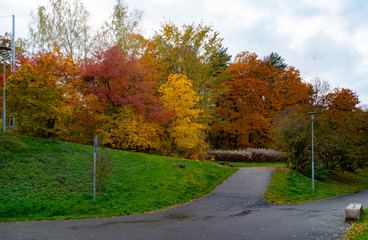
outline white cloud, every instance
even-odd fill
[[[316,8],[333,13],[339,13],[343,8],[344,2],[347,2],[343,0],[304,0],[303,3],[306,6],[316,7]]]
[[[179,26],[185,23],[202,22],[207,25],[212,25],[214,30],[218,31],[224,39],[224,46],[229,48],[230,54],[234,55],[243,51],[255,52],[261,57],[273,52],[277,52],[286,59],[286,63],[300,69],[302,75],[307,79],[317,77],[329,81],[332,87],[348,87],[358,92],[362,102],[368,104],[368,20],[367,16],[368,8],[368,0],[303,0],[299,1],[291,0],[195,0],[125,0],[129,7],[145,10],[141,28],[145,29],[145,36],[149,37],[160,28],[160,23],[166,20],[171,20]],[[0,16],[16,14],[16,36],[26,37],[27,26],[30,19],[29,15],[31,10],[35,11],[39,5],[45,5],[48,0],[17,0],[15,1],[3,1],[0,11]],[[96,1],[92,0],[82,0],[87,8],[92,12],[91,22],[96,26],[101,24],[111,13],[115,0]],[[0,18],[0,34],[10,30],[11,19]]]
[[[217,22],[223,22],[227,28],[234,29],[249,28],[256,24],[259,20],[263,18],[263,13],[261,13],[261,9],[256,8],[246,1],[234,0],[229,1],[217,0],[205,0],[204,3],[205,9],[208,15],[217,16]]]

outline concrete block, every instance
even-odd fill
[[[360,219],[360,215],[363,208],[363,205],[360,203],[350,203],[345,209],[345,215],[344,213],[345,220],[350,219]]]

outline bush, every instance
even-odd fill
[[[314,176],[316,180],[324,181],[325,180],[332,174],[333,169],[334,168],[324,163],[320,163],[316,162],[314,168]],[[301,172],[304,176],[311,177],[312,173],[312,171],[311,162],[309,162],[304,169],[303,172]]]
[[[111,163],[109,159],[109,153],[106,149],[100,148],[97,150],[96,157],[96,189],[98,193],[102,193],[103,191],[103,186],[106,180],[110,178],[111,176],[112,168]],[[93,170],[90,172],[90,176],[92,180],[93,178]],[[93,161],[91,161],[92,169],[93,169],[93,165]]]
[[[360,111],[339,111],[333,112],[330,108],[322,112],[314,117],[314,153],[316,165],[315,171],[316,173],[316,178],[324,179],[330,175],[333,170],[343,171],[354,171],[359,168],[365,168],[368,164],[368,154],[366,150],[368,146],[368,112]],[[292,169],[307,176],[310,176],[311,168],[312,145],[311,136],[311,120],[307,113],[309,109],[300,110],[296,109],[283,116],[279,116],[274,123],[274,131],[275,143],[278,148],[285,153],[285,160]]]
[[[281,160],[281,156],[282,154],[278,151],[271,149],[264,149],[246,148],[248,149],[232,150],[226,150],[222,151],[222,150],[211,151],[207,152],[207,154],[209,158],[213,158],[217,161],[221,161],[244,162],[277,162]]]

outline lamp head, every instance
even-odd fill
[[[0,50],[5,51],[11,51],[11,48],[9,47],[4,46],[0,46]]]

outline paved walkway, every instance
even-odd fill
[[[273,205],[263,200],[262,196],[269,183],[272,170],[268,168],[242,168],[217,188],[213,193],[185,205],[162,211],[137,215],[100,219],[25,222],[15,223],[0,223],[0,239],[87,239],[156,240],[167,239],[190,240],[205,239],[216,240],[239,239],[271,239],[276,240],[299,239],[340,239],[351,225],[343,220],[343,209],[351,202],[361,202],[364,207],[368,206],[368,189],[357,193],[296,205]]]

